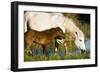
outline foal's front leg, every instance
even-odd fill
[[[57,40],[55,40],[55,49],[54,50],[56,55],[58,51],[58,49],[59,43],[58,45]]]

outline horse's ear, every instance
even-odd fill
[[[79,32],[75,31],[73,36],[74,40],[78,37],[78,33]]]
[[[76,38],[77,37],[73,36],[73,40],[76,40]]]
[[[75,40],[76,38],[76,33],[72,34],[72,39]]]

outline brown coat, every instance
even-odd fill
[[[35,31],[37,30],[29,29],[24,35],[24,37],[25,41],[24,39],[26,48],[31,48],[33,42],[34,42],[43,46],[43,49],[46,50],[45,46],[46,48],[46,44],[47,46],[50,42],[51,43],[52,40],[56,38],[59,39],[63,39],[64,38],[64,34],[62,30],[58,27],[57,28],[53,28],[43,31]]]

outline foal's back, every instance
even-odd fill
[[[52,40],[59,36],[59,37],[64,38],[64,35],[62,30],[58,27],[57,28],[53,28],[48,30],[43,31],[39,32],[41,31],[32,30],[33,38],[34,42],[36,42],[40,44],[45,44],[43,45],[48,44],[52,41]]]
[[[57,28],[53,28],[48,30],[42,31],[37,31],[32,29],[28,30],[25,34],[25,38],[26,42],[30,43],[31,45],[33,41],[34,42],[35,42],[42,45],[47,45],[48,44],[54,39],[59,36],[59,37],[64,38],[64,35],[62,30],[58,27]]]

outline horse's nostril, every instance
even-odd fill
[[[81,49],[81,53],[86,53],[88,51]]]

